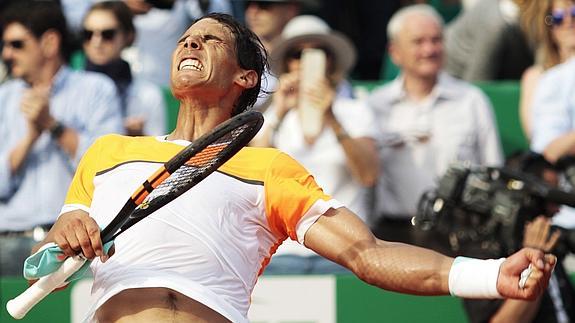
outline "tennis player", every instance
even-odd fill
[[[258,278],[279,244],[286,239],[293,239],[321,255],[346,267],[366,282],[388,290],[419,295],[452,295],[476,298],[506,297],[532,300],[544,290],[556,261],[555,257],[534,249],[524,249],[506,259],[482,260],[463,258],[453,259],[423,248],[377,240],[360,219],[343,205],[322,191],[308,172],[289,156],[273,148],[244,148],[216,172],[184,194],[120,235],[115,242],[115,254],[109,257],[103,253],[99,232],[119,210],[131,192],[163,162],[192,141],[232,116],[253,105],[259,92],[261,76],[267,63],[265,51],[256,36],[228,15],[210,14],[195,22],[181,37],[173,54],[171,73],[172,93],[181,101],[176,129],[166,137],[140,137],[106,136],[97,141],[84,156],[69,190],[61,215],[43,243],[55,242],[70,256],[81,252],[89,258],[100,257],[92,262],[94,281],[92,292],[96,300],[89,320],[104,322],[246,322],[251,293]],[[523,288],[519,287],[520,273],[531,264],[534,269]]]

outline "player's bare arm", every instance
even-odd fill
[[[305,245],[322,255],[349,268],[360,278],[368,283],[388,290],[419,295],[443,295],[455,292],[456,297],[459,292],[467,293],[464,285],[461,291],[461,285],[466,281],[454,280],[453,284],[459,286],[450,286],[450,273],[453,268],[453,258],[447,257],[431,250],[404,244],[387,242],[376,239],[361,220],[346,208],[330,209],[312,225],[305,235]],[[503,297],[523,299],[533,299],[545,289],[556,260],[554,256],[545,254],[539,250],[526,248],[507,258],[501,265],[496,279],[496,291]],[[535,267],[524,288],[519,288],[520,273],[530,264]]]

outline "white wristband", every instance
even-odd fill
[[[457,257],[452,264],[449,274],[449,290],[451,295],[466,298],[502,298],[498,291],[496,286],[500,267],[506,258],[484,260],[465,257]]]

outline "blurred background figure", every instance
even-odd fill
[[[491,105],[486,96],[476,87],[468,83],[454,78],[443,72],[444,53],[443,46],[443,22],[441,17],[430,5],[418,4],[400,9],[391,19],[387,29],[391,59],[400,69],[400,75],[390,83],[374,90],[367,99],[376,116],[376,122],[381,130],[380,173],[375,196],[376,207],[370,222],[375,235],[386,240],[406,242],[421,245],[426,243],[429,248],[441,248],[436,244],[437,240],[429,241],[412,225],[411,220],[415,216],[418,202],[423,192],[435,186],[437,180],[453,161],[465,161],[478,165],[501,165],[503,161],[502,151]]]
[[[105,1],[94,4],[87,13],[83,22],[83,48],[86,58],[85,70],[103,73],[114,81],[120,100],[122,113],[124,120],[125,133],[129,135],[161,135],[166,133],[166,107],[164,97],[160,88],[155,84],[138,77],[134,77],[129,64],[121,58],[122,50],[131,45],[135,37],[135,30],[132,20],[132,14],[129,8],[122,1]]]
[[[265,114],[265,123],[254,143],[259,146],[276,147],[288,153],[314,174],[314,178],[329,193],[366,220],[369,210],[367,189],[373,186],[377,178],[378,160],[376,144],[377,130],[373,121],[372,113],[364,103],[350,98],[346,95],[338,95],[338,86],[347,76],[355,61],[355,49],[349,39],[341,34],[333,31],[323,20],[315,16],[303,15],[294,18],[286,25],[281,42],[277,44],[271,54],[272,69],[279,77],[279,87],[272,97],[272,104]],[[344,268],[319,256],[298,243],[293,241],[285,241],[279,248],[266,269],[266,274],[284,274],[337,273],[348,272]],[[302,88],[301,81],[306,71],[302,70],[302,51],[309,48],[320,49],[326,56],[327,69],[306,88]],[[303,108],[297,104],[303,99],[321,112],[317,120],[305,120],[300,113]],[[304,135],[303,124],[307,121],[315,121],[321,123],[321,130],[314,138]]]
[[[525,12],[525,22],[522,27],[531,43],[536,45],[536,62],[526,70],[521,79],[521,93],[520,110],[521,124],[526,138],[530,139],[532,135],[532,108],[533,95],[543,73],[550,68],[567,60],[575,55],[575,1],[567,0],[524,0]]]
[[[5,81],[8,77],[8,73],[5,65],[0,59],[0,84]]]
[[[133,46],[130,51],[126,52],[124,58],[129,61],[135,75],[163,87],[169,87],[169,70],[164,67],[170,65],[172,51],[179,38],[194,20],[210,12],[216,12],[231,13],[230,0],[123,0],[132,11],[135,16],[134,21],[137,36]]]
[[[525,35],[520,27],[520,20],[524,19],[518,3],[525,0],[483,0],[477,2],[470,8],[462,11],[445,29],[446,71],[453,76],[468,81],[511,80],[519,80],[525,69],[533,64],[533,49],[528,45]]]
[[[305,4],[313,0],[268,0],[246,1],[242,0],[245,10],[244,14],[246,26],[251,30],[259,37],[268,53],[272,52],[275,45],[281,41],[282,33],[287,23],[293,18],[300,14]],[[269,107],[271,100],[270,94],[276,89],[278,80],[276,76],[267,71],[262,78],[261,91],[258,100],[254,106],[256,110],[264,111]]]
[[[0,135],[2,142],[0,149],[0,266],[1,275],[22,275],[23,260],[30,254],[31,247],[41,240],[58,215],[66,193],[61,187],[71,181],[75,167],[83,153],[96,137],[109,133],[122,133],[119,102],[113,82],[101,74],[73,71],[66,64],[70,56],[69,37],[65,19],[60,6],[54,1],[19,1],[13,6],[3,11],[0,29],[2,33],[2,59],[7,65],[12,78],[0,85]]]
[[[352,72],[353,79],[368,80],[378,80],[383,75],[384,61],[384,55],[386,51],[387,39],[386,35],[379,31],[384,29],[388,22],[392,14],[396,12],[401,6],[410,1],[404,0],[391,0],[381,1],[359,0],[352,1],[344,0],[331,0],[323,2],[322,8],[319,10],[318,14],[335,29],[345,34],[351,39],[358,51],[358,61]]]
[[[306,0],[263,0],[249,1],[244,1],[245,9],[245,20],[246,24],[260,39],[268,52],[272,52],[275,45],[280,41],[282,32],[287,23],[296,16],[299,15]]]
[[[532,103],[532,127],[531,150],[542,154],[549,162],[563,164],[562,160],[567,162],[562,167],[570,170],[573,165],[572,159],[575,154],[575,98],[572,93],[575,86],[575,58],[570,58],[565,62],[555,66],[543,73],[537,84]],[[554,224],[567,228],[575,228],[575,209],[563,206],[560,213],[553,218]],[[575,188],[575,178],[567,176],[563,184],[573,189]]]

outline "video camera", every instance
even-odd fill
[[[456,163],[451,166],[440,180],[436,189],[426,192],[419,201],[415,224],[423,230],[433,230],[448,237],[451,250],[455,252],[477,248],[492,255],[508,255],[521,247],[525,222],[540,215],[553,216],[550,206],[567,205],[575,208],[575,193],[553,187],[535,175],[506,167],[484,167],[474,166],[464,163]],[[575,252],[575,230],[562,229],[561,237],[553,252],[559,255],[564,255],[569,252]],[[561,160],[556,166],[549,165],[560,174],[564,174],[569,181],[575,180],[575,158]]]

